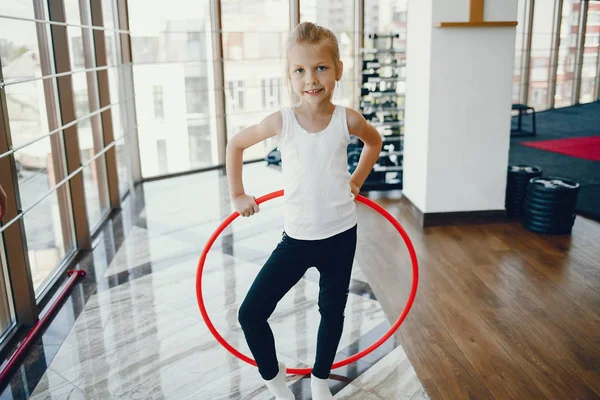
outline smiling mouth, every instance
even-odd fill
[[[320,93],[324,89],[314,89],[312,90],[306,91],[304,92],[310,95],[316,95]]]

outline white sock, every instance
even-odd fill
[[[276,398],[276,400],[295,400],[295,397],[291,391],[286,384],[286,368],[283,363],[279,362],[279,371],[276,377],[270,380],[264,382],[267,387]]]
[[[328,379],[322,379],[315,376],[311,374],[311,391],[313,400],[327,400],[334,399],[330,391],[328,384]]]

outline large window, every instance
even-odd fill
[[[75,248],[72,214],[68,185],[57,186],[66,176],[63,132],[59,129],[62,124],[56,105],[57,92],[55,78],[41,80],[40,77],[55,74],[49,26],[44,23],[11,19],[10,10],[15,12],[12,16],[35,19],[34,8],[21,2],[13,4],[4,14],[9,13],[8,18],[0,17],[0,54],[3,78],[6,85],[4,90],[10,130],[18,173],[18,180],[21,208],[25,212],[24,223],[29,262],[34,288],[38,293],[62,259]],[[48,9],[39,9],[38,15],[48,20]]]
[[[559,54],[558,55],[558,66],[556,78],[556,91],[554,99],[555,108],[569,106],[574,105],[573,96],[573,87],[575,76],[577,45],[577,38],[579,27],[579,0],[565,0],[563,4],[561,26]]]
[[[142,175],[148,177],[158,175],[158,141],[167,141],[159,147],[167,149],[167,174],[193,169],[198,165],[209,166],[219,163],[217,128],[220,118],[225,118],[226,136],[230,138],[239,132],[240,128],[256,124],[269,114],[290,103],[284,73],[284,50],[290,28],[290,2],[285,0],[220,0],[221,32],[215,32],[211,27],[209,0],[194,2],[187,0],[175,2],[168,7],[158,0],[132,0],[128,2],[136,98],[136,118],[139,123],[139,135]],[[358,89],[355,74],[355,41],[354,2],[350,0],[337,0],[321,4],[314,0],[301,1],[301,20],[311,20],[328,27],[338,36],[345,73],[334,99],[339,104],[355,107]],[[386,28],[406,26],[406,0],[396,0],[391,14],[382,13],[375,19],[385,21]],[[270,139],[247,150],[244,154],[245,160],[260,159],[276,146],[276,139]],[[214,60],[213,44],[217,38],[221,40],[223,60]],[[216,87],[217,78],[222,66],[224,78],[221,87]],[[215,100],[220,98],[221,93],[225,100],[224,110]],[[202,126],[202,140],[198,139],[197,126]],[[206,149],[198,150],[198,143],[205,143]]]
[[[125,196],[133,187],[134,179],[133,174],[134,156],[137,152],[137,127],[133,117],[135,113],[134,109],[132,67],[130,63],[124,63],[121,42],[121,34],[116,31],[119,27],[119,15],[116,0],[103,0],[102,5],[102,11],[105,30],[106,54],[107,60],[110,101],[113,107],[109,110],[113,124],[113,135],[116,142],[115,147],[116,151],[117,169],[119,181],[119,192],[121,197]]]
[[[105,154],[93,160],[95,156],[103,150],[105,145],[103,140],[101,115],[97,113],[100,106],[97,72],[93,71],[83,72],[75,72],[84,69],[91,69],[96,67],[95,49],[93,36],[90,5],[86,2],[80,2],[76,0],[66,0],[64,4],[68,23],[81,25],[87,27],[67,27],[67,33],[71,43],[82,43],[81,47],[71,48],[72,79],[75,102],[75,116],[80,121],[77,125],[82,164],[91,163],[83,171],[88,220],[91,227],[97,226],[103,217],[110,210]]]
[[[545,2],[539,1],[534,2],[533,15],[533,25],[530,33],[532,39],[529,63],[529,86],[525,97],[522,92],[523,84],[516,85],[523,79],[520,75],[523,57],[527,57],[526,44],[529,33],[520,31],[517,26],[517,42],[515,57],[515,74],[513,92],[513,102],[526,97],[528,104],[542,111],[552,104],[557,108],[598,100],[598,91],[596,87],[599,71],[598,55],[600,48],[600,3],[591,1],[586,3],[579,0],[564,0],[560,14],[560,27],[553,25],[556,18],[554,14],[558,0]],[[557,63],[556,73],[554,76],[552,61],[553,40],[558,33],[560,28],[559,45],[556,56]],[[528,18],[526,11],[533,0],[519,0],[519,23],[522,17]],[[584,36],[580,38],[581,25],[582,7],[588,7]],[[574,99],[575,89],[579,89],[579,97]]]
[[[600,13],[600,3],[589,2],[584,44],[580,92],[579,103],[587,103],[597,100],[596,91],[596,80],[599,73],[598,68],[598,60],[600,45],[600,23],[596,22]]]
[[[518,0],[518,11],[517,18],[518,24],[516,28],[515,49],[515,55],[513,81],[512,98],[513,103],[519,103],[520,101],[521,91],[523,90],[523,86],[521,74],[524,52],[528,35],[525,33],[525,28],[527,13],[527,8],[528,0]]]
[[[273,96],[268,103],[263,103],[263,79],[284,77],[284,47],[289,30],[289,0],[222,0],[222,13],[224,69],[225,82],[227,134],[229,138],[239,132],[240,127],[256,124],[269,114],[280,108],[279,99]],[[247,160],[263,158],[276,145],[274,140],[268,140],[246,150],[243,157]]]
[[[397,47],[401,49],[406,46],[407,15],[408,15],[408,0],[395,0],[391,1],[383,0],[365,0],[364,28],[365,34],[380,33],[397,33],[402,35],[401,40],[403,46]],[[391,8],[391,12],[386,12],[387,7]]]
[[[211,23],[208,0],[181,0],[169,3],[168,7],[161,0],[129,0],[128,4],[133,60],[133,73],[136,98],[136,118],[138,122],[140,159],[143,178],[195,169],[195,158],[190,156],[190,143],[200,143],[191,137],[188,128],[191,120],[201,119],[207,121],[205,132],[209,140],[202,141],[207,148],[202,150],[198,156],[209,163],[203,165],[211,166],[217,164],[217,119],[221,117],[215,110],[215,90],[214,81]]]
[[[532,36],[529,84],[529,99],[528,104],[532,106],[537,110],[543,110],[548,108],[549,85],[550,73],[550,65],[553,31],[553,25],[554,1],[539,1],[534,3]]]
[[[131,69],[123,65],[121,43],[124,36],[118,31],[120,24],[116,0],[93,2],[88,0],[38,1],[21,0],[2,3],[0,7],[0,67],[4,86],[0,92],[0,99],[7,112],[0,115],[0,123],[8,127],[2,142],[12,144],[12,148],[3,149],[0,156],[6,164],[14,161],[16,169],[17,200],[20,212],[13,221],[2,221],[11,229],[22,226],[25,254],[15,255],[18,249],[0,247],[2,258],[2,269],[0,273],[0,333],[15,320],[7,312],[12,295],[6,277],[7,268],[11,268],[12,257],[30,268],[31,283],[38,302],[66,264],[80,246],[88,246],[90,236],[110,210],[109,185],[125,194],[131,188],[132,178],[131,144],[128,136],[134,129]],[[118,167],[113,163],[108,174],[107,157],[115,146]],[[93,13],[92,7],[102,6]],[[111,141],[110,128],[115,136]]]

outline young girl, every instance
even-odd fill
[[[231,197],[235,210],[246,218],[260,211],[253,197],[245,193],[242,181],[243,150],[268,138],[279,135],[279,149],[281,153],[284,185],[284,231],[280,242],[257,276],[239,310],[239,321],[250,349],[257,363],[259,371],[269,389],[278,400],[295,399],[285,382],[286,367],[277,359],[273,334],[267,321],[284,295],[299,281],[309,267],[315,266],[320,272],[319,310],[321,319],[318,331],[316,357],[311,376],[311,387],[313,399],[317,400],[333,398],[328,386],[328,379],[343,329],[344,315],[357,239],[357,222],[354,199],[378,158],[382,144],[381,135],[357,112],[332,103],[334,88],[341,78],[343,69],[336,37],[330,30],[305,21],[298,25],[289,38],[286,53],[286,79],[295,105],[268,116],[258,124],[244,129],[232,138],[227,146],[226,164]],[[365,144],[358,166],[352,176],[348,171],[346,150],[351,134],[359,137]]]

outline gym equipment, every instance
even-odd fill
[[[507,187],[506,186],[505,206],[508,217],[521,217],[527,188],[531,179],[542,175],[542,168],[533,165],[513,164],[508,166]]]
[[[518,113],[517,128],[511,128],[511,137],[535,136],[537,135],[536,126],[536,112],[534,108],[530,106],[523,104],[512,104],[511,110],[519,112]],[[530,115],[532,119],[532,130],[530,131],[524,130],[522,124],[522,119],[524,115]]]
[[[573,181],[561,178],[553,177],[539,177],[531,179],[527,188],[523,211],[523,218],[522,223],[525,228],[533,232],[544,234],[570,234],[576,217],[575,208],[578,193],[580,185]]]
[[[376,190],[387,190],[402,189],[402,172],[404,116],[404,82],[405,58],[404,43],[400,34],[382,34],[376,33],[366,35],[365,42],[370,46],[360,49],[363,55],[362,70],[360,112],[371,125],[377,129],[384,139],[384,147],[377,163],[369,175],[361,190],[365,192]],[[361,151],[364,145],[359,139],[353,138],[354,146],[348,150],[348,159],[349,169],[352,173],[356,168],[356,151]],[[394,141],[392,148],[385,148],[389,141]]]
[[[265,162],[266,160],[268,165],[281,165],[281,154],[277,148],[276,148],[271,151],[268,154],[265,158]]]

